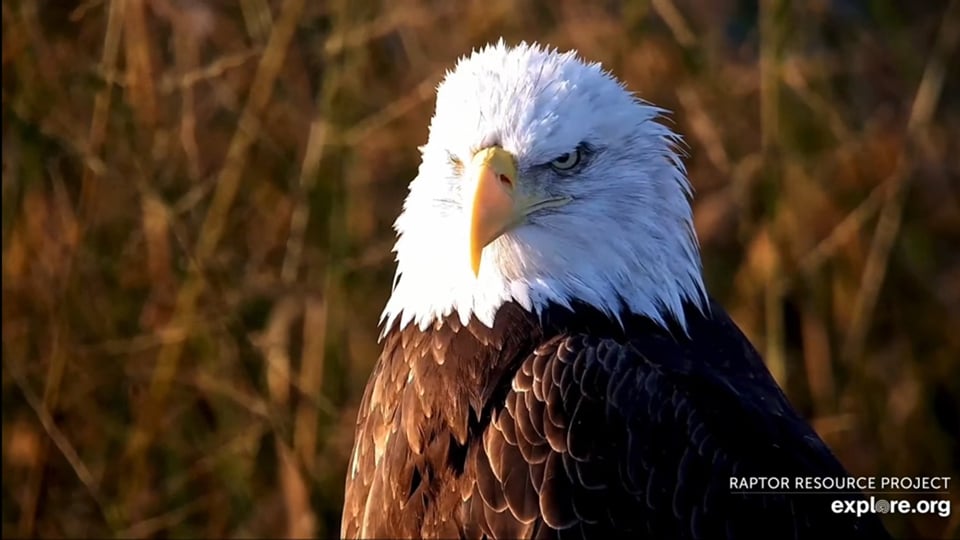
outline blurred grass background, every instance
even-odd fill
[[[336,537],[357,402],[377,353],[377,323],[393,274],[391,225],[418,164],[417,145],[424,143],[436,83],[458,56],[499,37],[542,41],[602,62],[645,98],[674,111],[671,121],[689,144],[689,166],[708,285],[762,352],[791,398],[855,475],[960,476],[960,83],[954,51],[960,32],[958,1],[836,0],[750,2],[734,0],[573,1],[305,0],[3,0],[3,174],[2,178],[3,537]],[[891,531],[901,537],[960,538],[960,486],[951,485],[954,515],[885,516]]]

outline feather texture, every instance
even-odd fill
[[[791,406],[748,341],[715,304],[710,317],[688,312],[688,337],[640,316],[623,316],[624,326],[589,306],[549,307],[540,319],[513,303],[501,308],[494,325],[478,339],[470,328],[481,323],[436,325],[429,340],[406,335],[422,331],[413,326],[390,331],[361,408],[353,468],[348,477],[342,532],[345,537],[479,537],[496,538],[541,537],[600,538],[629,535],[644,538],[814,538],[835,533],[849,539],[887,537],[877,517],[832,513],[829,504],[835,495],[742,495],[729,490],[729,476],[846,476],[843,467]],[[406,380],[409,373],[415,373],[412,384],[386,384]],[[384,447],[379,462],[374,454],[377,447]],[[373,391],[388,386],[393,393]]]

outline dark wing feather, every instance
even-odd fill
[[[345,537],[581,538],[627,537],[685,539],[752,538],[816,538],[839,534],[848,540],[890,538],[875,517],[831,513],[831,496],[745,495],[730,490],[730,476],[847,476],[843,468],[803,419],[796,414],[745,337],[718,308],[710,317],[691,318],[688,336],[676,338],[653,324],[633,322],[628,332],[599,328],[597,335],[583,329],[602,319],[582,311],[571,314],[581,321],[534,324],[522,309],[502,308],[496,326],[447,324],[422,332],[412,327],[389,333],[360,406],[356,441],[347,479],[341,534]]]
[[[839,533],[847,539],[888,537],[875,518],[831,513],[829,496],[741,495],[729,490],[729,476],[846,476],[845,470],[805,422],[793,411],[767,371],[759,364],[731,368],[698,358],[669,338],[636,342],[594,338],[586,335],[561,335],[542,346],[520,366],[501,410],[495,411],[483,437],[485,451],[474,453],[475,462],[469,467],[482,491],[500,490],[504,498],[474,496],[470,504],[496,499],[496,512],[482,512],[481,530],[489,536],[530,530],[540,536],[601,538],[633,534],[653,538],[810,538]],[[538,522],[532,530],[524,527],[534,513],[533,500],[537,503]]]

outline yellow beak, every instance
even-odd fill
[[[479,273],[483,249],[500,236],[521,224],[531,212],[548,207],[560,206],[569,202],[568,198],[552,198],[540,193],[532,186],[526,186],[518,176],[516,156],[499,147],[490,147],[476,152],[466,172],[466,179],[473,182],[473,199],[470,205],[469,245],[471,269],[476,277]]]
[[[483,248],[515,225],[523,216],[517,214],[514,195],[517,179],[516,157],[499,147],[490,147],[477,152],[472,159],[468,173],[469,177],[475,184],[470,212],[469,244],[471,269],[476,276],[479,272]]]

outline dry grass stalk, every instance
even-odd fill
[[[247,152],[257,135],[259,118],[268,101],[304,4],[303,0],[284,0],[277,23],[273,27],[253,84],[219,176],[214,194],[194,250],[188,276],[178,293],[172,327],[188,328],[192,326],[197,301],[203,286],[202,267],[213,254],[222,235],[230,208],[238,191],[247,157]],[[128,443],[127,455],[133,464],[133,472],[128,490],[132,493],[138,493],[144,484],[144,452],[154,436],[157,418],[161,415],[170,384],[176,374],[184,341],[170,342],[160,351],[150,387],[148,401]]]
[[[945,12],[933,52],[928,60],[912,104],[906,130],[906,139],[898,159],[896,168],[890,180],[893,185],[881,210],[868,257],[863,271],[862,284],[856,298],[849,330],[843,349],[844,358],[854,360],[861,356],[872,317],[876,309],[880,291],[889,263],[889,259],[902,222],[903,211],[910,181],[913,157],[923,144],[923,138],[933,119],[945,81],[946,71],[960,39],[960,1],[951,0]]]

